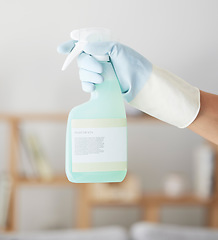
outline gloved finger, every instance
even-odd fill
[[[71,52],[75,46],[75,43],[78,41],[74,40],[70,40],[61,44],[57,47],[57,52],[62,54],[66,54]]]
[[[99,84],[103,82],[103,77],[99,74],[94,72],[88,71],[84,69],[80,69],[79,72],[80,80],[83,82],[90,82],[95,84]]]
[[[102,73],[103,72],[103,68],[101,64],[102,63],[100,63],[93,57],[85,53],[81,53],[78,57],[77,60],[78,66],[79,68],[94,72],[98,73]]]
[[[83,91],[91,93],[89,92],[91,92],[95,90],[95,84],[88,82],[82,82],[82,87]]]
[[[88,53],[86,54],[95,55],[110,55],[114,47],[117,47],[119,44],[115,42],[90,42],[86,44],[84,48],[84,52]]]

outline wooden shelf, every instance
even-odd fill
[[[17,184],[24,185],[56,185],[65,184],[69,184],[76,185],[73,183],[69,182],[66,176],[55,176],[54,178],[46,180],[44,179],[29,178],[29,179],[22,177],[17,178]]]
[[[204,205],[206,206],[211,204],[214,200],[212,197],[207,199],[201,198],[192,194],[186,194],[181,196],[175,197],[165,196],[167,195],[161,194],[145,194],[143,197],[143,203],[145,204],[149,204],[168,205],[172,205],[176,204],[181,205]]]
[[[127,207],[136,206],[140,206],[142,203],[141,199],[137,200],[129,201],[120,201],[122,200],[118,201],[119,200],[115,201],[102,201],[94,200],[90,200],[90,204],[93,206],[106,207],[114,206],[119,207]]]
[[[32,113],[26,114],[27,113],[19,114],[2,113],[0,114],[0,118],[1,120],[10,121],[46,121],[60,121],[67,120],[68,114],[64,113],[36,113],[30,114]]]
[[[159,205],[200,205],[207,206],[211,204],[214,200],[212,197],[206,199],[200,198],[192,194],[187,194],[177,197],[173,197],[167,196],[163,194],[144,194],[144,196],[137,200],[127,202],[127,201],[116,200],[112,201],[108,201],[90,200],[90,204],[94,206],[135,206],[144,205],[148,204],[148,205],[152,204]]]

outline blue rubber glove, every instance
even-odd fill
[[[129,102],[135,97],[142,88],[145,83],[149,77],[151,73],[152,69],[152,64],[148,60],[138,53],[132,49],[119,43],[115,42],[96,42],[94,43],[87,43],[84,49],[84,52],[79,55],[77,60],[80,71],[79,72],[83,90],[87,92],[92,92],[95,88],[95,84],[103,83],[103,78],[101,74],[103,70],[101,63],[99,62],[93,57],[90,55],[109,55],[110,59],[115,71],[119,81],[124,98]],[[58,51],[62,53],[67,53],[71,52],[74,47],[76,41],[69,41],[59,46]]]
[[[198,114],[200,107],[200,91],[196,87],[192,86],[177,76],[152,64],[144,57],[132,49],[117,42],[95,42],[91,43],[87,43],[83,49],[84,51],[78,57],[78,65],[80,69],[80,78],[82,82],[83,91],[90,92],[95,89],[95,84],[99,84],[104,80],[101,74],[103,70],[101,63],[96,60],[93,56],[109,55],[116,74],[118,78],[123,96],[130,105],[148,114],[168,123],[176,126],[182,128],[189,126],[194,120]],[[68,53],[74,49],[75,41],[70,41],[59,46],[59,52]]]

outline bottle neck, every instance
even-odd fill
[[[103,67],[103,71],[102,75],[104,79],[103,83],[99,84],[96,84],[96,89],[91,94],[91,100],[98,99],[104,100],[109,99],[111,99],[111,101],[116,101],[118,97],[119,99],[121,95],[121,93],[120,86],[113,68],[112,64],[109,61],[105,62],[106,61],[102,62],[101,63]]]
[[[113,116],[116,111],[116,116],[121,116],[125,117],[125,109],[122,94],[120,88],[119,82],[113,68],[112,64],[109,62],[101,62],[101,63],[103,67],[103,71],[102,75],[104,79],[103,83],[99,84],[96,84],[96,90],[91,93],[91,97],[90,101],[94,104],[95,108],[96,109],[101,112],[107,112],[108,116]]]

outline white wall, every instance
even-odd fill
[[[218,21],[218,2],[214,0],[164,0],[138,0],[130,1],[112,0],[108,1],[94,0],[82,0],[78,1],[66,0],[29,1],[25,0],[15,1],[1,1],[0,16],[0,27],[1,31],[0,44],[0,112],[68,112],[73,107],[87,100],[89,96],[81,91],[76,64],[72,65],[65,73],[60,70],[66,56],[57,55],[56,48],[58,44],[69,39],[69,34],[71,30],[84,27],[100,26],[110,28],[114,35],[114,39],[132,47],[148,58],[154,63],[175,73],[200,89],[214,93],[218,93],[218,69],[218,33],[217,29]],[[201,138],[187,130],[181,130],[165,125],[151,125],[130,126],[129,131],[129,170],[138,174],[142,180],[144,189],[151,191],[160,190],[162,180],[168,171],[179,170],[186,174],[188,182],[192,181],[191,166],[191,159],[193,148],[201,142]],[[41,228],[70,227],[74,220],[69,213],[73,210],[75,193],[71,194],[66,188],[54,191],[44,188],[30,189],[22,188],[19,203],[22,213],[19,220],[20,228],[27,230]],[[47,148],[48,154],[52,159],[56,170],[64,171],[64,125],[55,127],[45,125],[41,133]],[[124,218],[126,226],[139,218],[140,213],[135,209],[123,211],[113,212],[105,210],[98,210],[94,213],[95,219],[95,225],[114,223],[122,223]],[[199,209],[187,210],[182,213],[164,210],[163,216],[169,222],[198,225],[203,223],[203,210]],[[0,125],[0,169],[7,169],[7,152],[5,148],[6,134],[5,126]],[[40,218],[40,211],[45,213],[46,217]],[[58,207],[61,207],[56,215]]]

